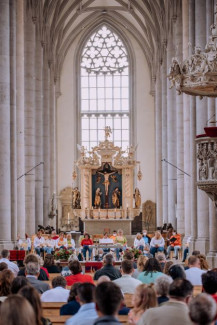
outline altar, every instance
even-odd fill
[[[90,151],[88,152],[83,146],[79,146],[80,156],[75,164],[72,176],[73,178],[73,188],[64,189],[60,195],[60,201],[62,199],[62,226],[67,230],[79,230],[79,219],[84,223],[84,230],[91,234],[99,234],[106,231],[112,233],[113,230],[122,229],[126,235],[131,235],[131,224],[133,219],[140,213],[141,201],[141,197],[139,189],[134,187],[134,173],[137,166],[140,162],[135,159],[135,148],[131,145],[127,150],[123,151],[121,147],[115,146],[113,142],[109,140],[111,132],[110,126],[105,127],[105,140],[101,142]],[[139,167],[137,176],[140,181],[142,174]],[[78,174],[80,178],[80,189],[78,188],[77,183]],[[64,191],[68,196],[64,202]]]

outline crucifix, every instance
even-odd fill
[[[112,171],[110,165],[108,163],[104,163],[106,164],[103,167],[103,169],[97,171],[97,173],[102,175],[104,176],[104,180],[103,184],[105,187],[105,206],[104,206],[107,210],[109,207],[109,196],[108,196],[110,181],[109,183],[109,178],[111,175],[116,173],[116,171]]]

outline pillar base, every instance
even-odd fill
[[[2,249],[6,249],[10,250],[14,249],[15,243],[15,241],[4,240],[0,240],[0,252]]]
[[[199,250],[201,254],[207,255],[206,254],[208,253],[209,249],[209,240],[206,238],[198,238],[195,242],[195,248],[193,249],[198,250]]]
[[[213,269],[211,268],[216,268],[217,266],[217,252],[209,252],[207,256],[207,260],[210,268]]]

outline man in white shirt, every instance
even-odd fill
[[[37,254],[40,255],[40,253],[44,251],[45,240],[44,239],[41,235],[41,232],[39,231],[38,230],[37,235],[34,240],[34,248]]]
[[[66,282],[65,278],[61,276],[56,276],[52,281],[52,289],[49,290],[44,292],[41,296],[41,301],[44,302],[67,302],[68,300],[69,295],[69,291],[70,290],[66,289]]]
[[[132,277],[134,270],[133,262],[129,260],[123,260],[121,264],[121,269],[122,277],[113,281],[115,284],[119,286],[123,293],[123,294],[128,293],[132,293],[132,295],[135,291],[136,287],[142,283],[141,281]]]
[[[188,263],[189,269],[185,271],[186,273],[186,279],[190,281],[192,284],[193,285],[202,285],[202,274],[206,272],[206,271],[200,269],[200,261],[198,257],[196,256],[190,256],[188,259]]]
[[[106,233],[108,232],[104,233],[104,237],[103,238],[99,240],[99,243],[102,245],[112,245],[114,244],[113,239],[108,237],[108,233]],[[103,252],[106,253],[110,252],[110,248],[106,248],[108,247],[104,248],[103,247]]]
[[[18,266],[14,263],[10,261],[9,260],[9,251],[5,249],[3,249],[1,253],[1,256],[0,263],[4,262],[5,263],[8,265],[8,269],[12,271],[13,272],[16,277],[17,275],[19,271],[19,270]]]

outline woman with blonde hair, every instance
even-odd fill
[[[131,309],[128,315],[128,320],[129,324],[137,324],[139,320],[143,314],[147,309],[152,308],[157,306],[157,298],[156,293],[154,289],[154,285],[153,284],[145,285],[147,284],[142,284],[138,286],[137,287],[134,294],[132,298],[133,309]]]
[[[144,271],[144,267],[146,263],[146,262],[148,259],[148,257],[143,255],[140,255],[137,260],[137,269],[135,269],[133,274],[132,277],[137,279],[141,272],[142,273]]]
[[[155,253],[159,252],[163,252],[164,251],[164,247],[165,243],[164,239],[159,231],[157,231],[156,230],[155,235],[151,240],[150,245],[150,252],[153,256],[154,258],[155,254]]]
[[[145,246],[146,245],[144,240],[141,234],[142,233],[137,233],[137,234],[134,240],[134,248],[138,249],[143,251],[143,250]]]

